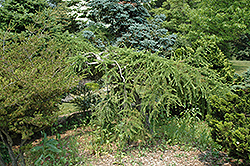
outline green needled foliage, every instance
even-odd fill
[[[12,30],[19,33],[28,29],[24,27],[30,24],[36,24],[37,28],[43,27],[45,21],[47,25],[46,29],[52,31],[57,31],[64,32],[67,30],[71,32],[79,31],[79,24],[77,26],[76,15],[68,14],[72,11],[70,8],[78,3],[74,1],[70,2],[50,2],[46,0],[24,0],[20,1],[16,0],[5,0],[1,3],[0,12],[0,29],[6,30],[7,27],[12,26],[16,28]],[[33,18],[37,16],[45,16],[44,20],[40,20],[40,22],[36,22]],[[50,25],[47,23],[50,22]]]
[[[174,49],[174,53],[171,55],[167,55],[176,60],[182,61],[194,67],[199,68],[204,68],[211,69],[218,73],[224,83],[232,84],[234,79],[234,69],[232,68],[232,64],[231,64],[223,53],[216,44],[216,39],[210,38],[212,39],[207,39],[202,37],[194,42],[193,42],[191,46],[187,46],[189,45],[185,44],[179,43],[182,42],[180,38],[176,43],[176,47],[178,47]]]
[[[46,10],[49,6],[46,0],[32,0],[34,1],[26,0],[22,1],[12,0],[5,0],[1,3],[0,12],[0,27],[2,28],[4,27],[5,28],[11,23],[16,26],[17,33],[18,32],[25,30],[25,25],[27,25],[33,23],[34,23],[32,18],[36,13],[36,12],[40,10],[41,11]]]
[[[182,111],[193,108],[201,110],[204,117],[207,109],[207,99],[209,95],[214,94],[221,95],[229,89],[223,85],[213,72],[205,69],[198,69],[181,62],[178,62],[159,57],[157,54],[138,52],[132,49],[122,48],[124,49],[114,48],[110,48],[109,51],[98,54],[91,54],[94,56],[85,55],[82,62],[76,61],[75,66],[81,66],[86,71],[91,70],[93,65],[98,65],[94,68],[99,70],[103,74],[101,78],[105,84],[105,88],[100,90],[104,92],[100,95],[101,99],[97,105],[91,109],[94,109],[92,124],[97,128],[96,132],[99,143],[106,143],[110,141],[116,141],[121,148],[128,142],[142,140],[149,136],[154,136],[154,132],[160,120],[173,115],[179,115]],[[93,59],[95,56],[97,60]]]
[[[207,118],[212,129],[212,133],[213,139],[224,147],[229,154],[231,156],[238,159],[243,159],[248,160],[249,164],[250,156],[250,117],[250,94],[241,96],[234,94],[228,93],[225,97],[211,96],[210,100],[211,102],[211,112],[208,114]]]
[[[19,155],[15,155],[12,150],[12,146],[15,143],[20,143],[21,148],[35,132],[39,131],[48,126],[51,126],[57,119],[56,113],[59,110],[57,105],[61,101],[60,96],[67,91],[71,84],[71,79],[66,77],[66,59],[69,54],[67,49],[67,45],[62,42],[58,42],[55,38],[51,37],[49,33],[44,31],[44,27],[40,29],[37,29],[32,26],[27,26],[26,28],[29,32],[18,34],[9,33],[9,30],[0,34],[1,43],[0,56],[0,137],[2,142],[7,146],[13,165],[17,165],[17,161],[21,158],[23,160],[22,152],[20,147]]]
[[[86,29],[85,34],[86,38],[97,47],[104,48],[106,44],[110,44],[113,46],[124,47],[128,47],[135,48],[139,50],[145,50],[153,52],[167,52],[172,48],[170,48],[174,43],[177,35],[169,35],[167,29],[163,28],[161,24],[165,20],[166,16],[164,15],[158,15],[153,18],[149,18],[151,16],[145,6],[148,3],[138,0],[129,1],[109,0],[91,0],[88,4],[90,7],[88,14],[88,17],[97,24],[104,24],[106,29],[109,41],[108,43],[104,41],[100,40],[101,38],[96,39],[95,34],[92,30],[92,34],[88,29],[91,29],[89,28]],[[93,23],[90,22],[88,26],[93,26]]]

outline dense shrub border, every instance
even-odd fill
[[[250,94],[241,96],[232,93],[228,93],[225,97],[211,96],[210,99],[211,111],[207,117],[209,124],[212,128],[212,136],[215,141],[222,145],[229,154],[231,156],[235,158],[241,159],[250,160]]]

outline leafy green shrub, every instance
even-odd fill
[[[81,58],[82,62],[76,60],[75,67],[80,66],[86,71],[98,68],[99,72],[103,73],[102,77],[97,76],[102,79],[107,89],[100,95],[101,99],[99,103],[94,107],[93,119],[92,123],[97,128],[96,132],[99,143],[104,143],[108,141],[116,141],[119,145],[124,146],[129,141],[135,141],[139,139],[145,139],[146,136],[152,135],[157,127],[157,122],[171,115],[178,115],[183,111],[187,109],[198,108],[203,111],[201,116],[205,116],[207,107],[207,99],[210,94],[222,95],[228,88],[222,84],[215,74],[211,71],[207,71],[208,76],[201,74],[199,70],[184,63],[175,61],[160,57],[156,54],[151,54],[147,52],[138,52],[132,49],[128,49],[110,48],[109,51],[97,54],[95,59],[86,56]],[[81,64],[89,64],[84,66]]]
[[[12,162],[12,165],[16,165],[20,157],[23,161],[22,151],[20,147],[19,155],[15,155],[12,149],[12,145],[19,143],[21,148],[25,144],[30,137],[36,132],[41,130],[50,125],[57,119],[58,103],[60,103],[60,96],[68,90],[72,83],[70,77],[67,78],[66,68],[67,66],[66,59],[69,54],[64,48],[68,46],[62,42],[58,42],[55,38],[51,37],[49,33],[44,31],[44,26],[40,29],[34,28],[34,24],[26,27],[29,33],[27,37],[27,33],[15,34],[8,32],[0,33],[1,44],[0,55],[0,113],[0,138],[8,148]]]
[[[151,9],[151,11],[154,15],[161,14],[165,14],[168,18],[163,22],[162,26],[170,31],[170,33],[177,33],[179,37],[182,35],[186,37],[190,43],[195,41],[204,36],[216,36],[216,43],[225,56],[230,59],[237,56],[237,59],[249,59],[249,28],[249,24],[250,20],[248,16],[250,14],[248,9],[250,4],[244,0],[239,0],[235,1],[231,0],[219,3],[215,0],[182,0],[184,1],[176,0],[157,0],[155,1],[151,1],[152,4],[158,6]]]
[[[249,33],[250,28],[249,27],[250,20],[248,16],[250,13],[249,9],[250,5],[247,1],[243,0],[234,1],[232,0],[227,1],[224,3],[219,3],[215,0],[204,0],[197,4],[197,9],[190,12],[190,19],[193,24],[192,29],[200,36],[204,34],[211,36],[216,35],[218,39],[217,43],[222,51],[228,59],[234,57],[237,52],[242,50],[247,47],[249,48],[249,41],[248,43],[244,40],[242,40],[242,36],[244,36]]]
[[[235,94],[229,93],[224,97],[212,96],[210,97],[211,109],[207,117],[209,124],[212,128],[212,135],[213,139],[225,148],[229,155],[235,158],[249,160],[250,158],[250,100],[250,95],[240,96]]]
[[[193,1],[185,0],[182,1],[178,0],[163,0],[165,1],[159,0],[155,0],[157,1],[152,1],[150,2],[152,5],[153,6],[151,10],[150,11],[153,15],[157,15],[162,14],[166,15],[166,20],[164,20],[162,27],[166,28],[167,29],[172,33],[182,33],[182,34],[190,32],[191,22],[189,18],[190,13],[195,6],[197,5],[197,0],[191,0]]]
[[[29,151],[31,151],[30,158],[35,158],[35,161],[29,161],[33,163],[29,163],[36,166],[43,165],[73,165],[77,164],[80,160],[79,156],[78,155],[77,144],[78,143],[72,142],[76,140],[71,140],[71,138],[65,139],[66,140],[61,139],[60,135],[58,133],[57,138],[58,139],[48,139],[47,134],[42,132],[43,138],[39,145],[36,146]]]

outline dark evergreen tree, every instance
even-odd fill
[[[76,19],[76,14],[72,15],[70,14],[71,10],[69,7],[77,4],[79,2],[74,0],[69,2],[64,2],[61,0],[31,0],[5,0],[1,2],[0,13],[0,29],[6,30],[9,25],[16,27],[12,30],[19,33],[26,30],[25,26],[32,24],[36,24],[37,27],[42,27],[45,22],[50,22],[49,29],[53,26],[53,31],[64,31],[68,30],[71,32],[77,31],[79,27],[78,27]],[[34,18],[38,13],[39,11],[39,15],[43,15],[46,19],[38,23]]]
[[[6,0],[1,2],[2,7],[0,7],[0,26],[2,29],[7,27],[10,24],[15,25],[15,30],[18,32],[24,31],[26,29],[24,28],[26,27],[24,26],[35,22],[32,19],[32,18],[39,10],[42,11],[46,10],[49,6],[46,0],[31,0],[33,1],[27,0]]]

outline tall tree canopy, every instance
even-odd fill
[[[167,18],[163,25],[166,28],[170,31],[176,33],[180,35],[184,35],[189,41],[193,42],[201,37],[212,38],[216,38],[217,42],[216,42],[225,55],[229,58],[235,57],[239,59],[250,59],[250,26],[250,16],[249,18],[250,13],[249,9],[250,7],[250,3],[246,0],[230,0],[228,1],[224,0],[220,1],[212,0],[167,0],[162,2],[157,0],[154,4],[157,7],[150,11],[155,14],[164,13]]]
[[[202,0],[199,5],[197,9],[190,14],[191,19],[194,23],[193,29],[197,31],[201,34],[215,35],[218,37],[219,41],[220,48],[226,53],[228,57],[234,56],[238,57],[239,52],[244,50],[246,51],[250,49],[250,16],[249,18],[250,12],[250,5],[249,1],[245,0],[224,0],[220,1],[212,0]],[[250,57],[246,57],[244,58],[250,59]],[[231,52],[227,52],[228,49]]]

